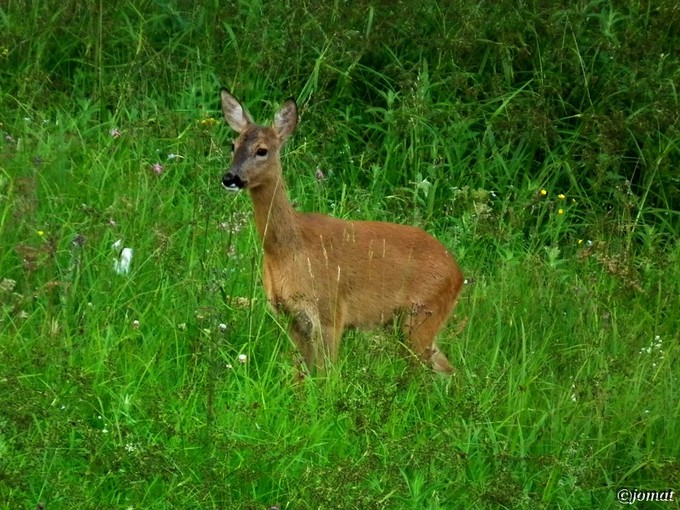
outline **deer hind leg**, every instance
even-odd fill
[[[411,310],[403,316],[402,328],[404,335],[408,338],[413,350],[425,362],[430,364],[435,371],[448,374],[452,374],[454,370],[444,353],[440,350],[435,341],[436,335],[444,324],[449,315],[454,303],[448,305],[438,309],[432,309],[422,304],[414,303]]]

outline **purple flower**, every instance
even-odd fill
[[[159,163],[156,163],[152,165],[152,169],[155,174],[160,175],[164,172],[164,166]]]

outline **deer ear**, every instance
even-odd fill
[[[250,117],[237,100],[224,88],[222,88],[220,93],[221,97],[221,104],[224,117],[226,121],[233,130],[239,133],[245,130],[246,126],[253,123]]]
[[[297,107],[294,99],[289,98],[275,114],[274,127],[279,137],[284,142],[289,137],[296,127],[298,117],[297,116]]]

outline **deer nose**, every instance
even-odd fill
[[[223,176],[222,183],[225,188],[231,191],[238,191],[244,188],[246,184],[237,173],[230,170]]]

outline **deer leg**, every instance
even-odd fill
[[[454,371],[445,354],[440,350],[435,341],[436,335],[446,320],[454,303],[443,309],[429,309],[425,306],[420,304],[414,304],[410,313],[405,314],[402,325],[402,330],[409,341],[413,350],[425,362],[430,364],[435,371],[450,374]]]
[[[303,359],[308,371],[312,371],[315,365],[316,351],[314,343],[314,328],[313,321],[307,313],[300,311],[293,315],[289,331]]]

